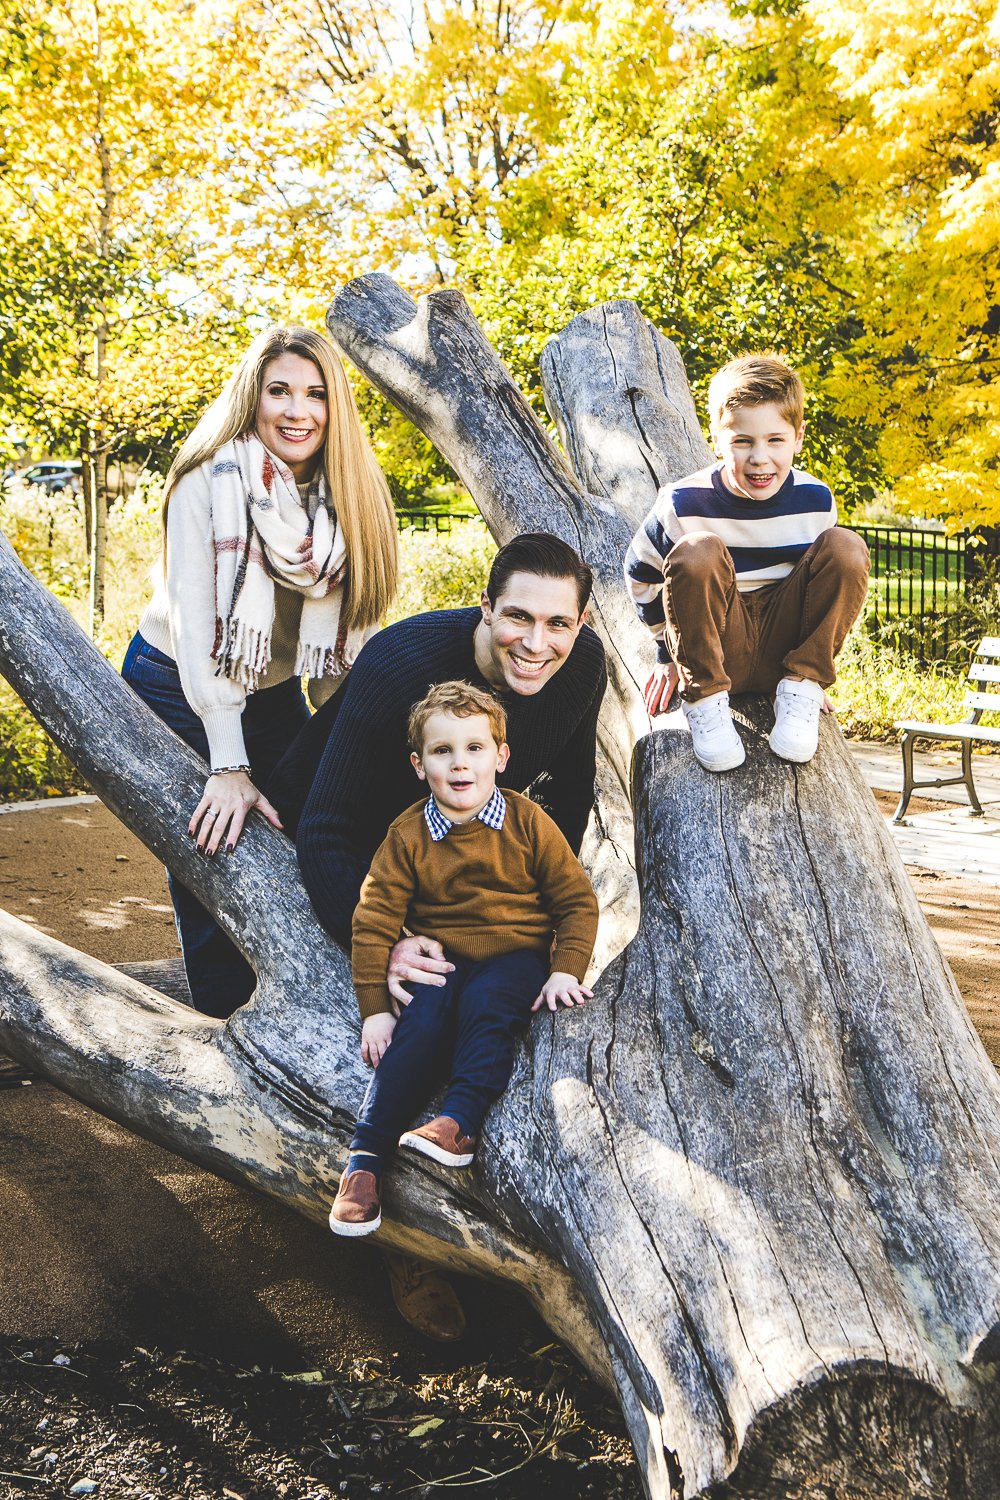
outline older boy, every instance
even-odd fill
[[[358,1237],[380,1226],[380,1175],[398,1143],[451,1167],[470,1164],[485,1111],[509,1081],[515,1041],[536,1009],[582,1004],[592,993],[582,983],[596,937],[597,903],[589,881],[556,825],[535,802],[495,784],[508,759],[504,708],[492,695],[461,681],[436,685],[411,711],[409,730],[413,767],[431,795],[396,819],[375,855],[354,917],[352,954],[355,986],[363,1019],[361,1056],[376,1070],[365,1099],[329,1223],[334,1233]],[[390,953],[404,925],[438,939],[455,966],[444,985],[420,984],[397,1022],[387,981]],[[399,1134],[446,1078],[442,1113],[418,1129]]]
[[[835,675],[834,659],[862,607],[867,587],[869,552],[860,537],[836,526],[836,508],[828,486],[792,466],[804,439],[804,390],[800,378],[777,356],[766,354],[733,359],[716,374],[709,386],[711,436],[719,464],[660,489],[656,503],[628,550],[624,571],[638,611],[658,642],[658,662],[645,688],[650,713],[665,711],[678,684],[697,760],[709,771],[721,772],[741,765],[746,755],[729,708],[730,691],[775,694],[775,725],[768,742],[775,755],[800,764],[811,759],[817,748],[819,715]]]

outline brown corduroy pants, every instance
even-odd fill
[[[836,678],[834,659],[864,604],[870,563],[867,546],[857,534],[838,527],[825,531],[782,581],[742,595],[738,590],[731,554],[719,538],[708,532],[691,533],[674,545],[664,562],[664,601],[667,641],[678,667],[682,695],[689,703],[722,691],[772,693],[781,678],[788,675],[806,678],[828,688]]]

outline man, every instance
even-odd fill
[[[498,552],[479,607],[433,612],[402,621],[375,635],[359,655],[343,688],[317,713],[286,756],[268,790],[288,827],[296,822],[294,788],[309,788],[297,822],[297,847],[303,879],[321,923],[345,948],[350,946],[352,918],[371,859],[392,821],[421,796],[421,786],[406,754],[409,709],[436,683],[460,679],[501,694],[507,716],[508,765],[497,778],[500,786],[531,793],[553,819],[577,855],[594,801],[597,718],[607,681],[603,646],[585,621],[593,573],[568,544],[547,533],[522,534]],[[405,1318],[431,1337],[460,1337],[465,1317],[448,1283],[420,1263],[386,1256],[396,1305]],[[416,933],[395,945],[389,967],[389,990],[399,1006],[409,1003],[408,982],[442,984],[452,966],[444,960],[441,944]]]

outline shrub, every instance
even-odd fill
[[[862,620],[851,632],[838,660],[838,677],[831,694],[842,728],[849,737],[897,740],[896,721],[918,717],[944,722],[962,717],[961,705],[966,683],[960,669],[948,664],[921,666],[913,657],[873,640]]]
[[[0,681],[0,802],[64,795],[86,790],[86,785],[81,776],[57,748],[11,688]]]
[[[422,533],[410,528],[400,533],[401,555],[401,588],[389,619],[396,620],[429,610],[478,604],[497,547],[486,526],[478,520],[455,523],[450,533],[436,534]]]

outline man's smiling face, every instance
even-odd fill
[[[572,577],[555,578],[522,571],[512,573],[492,606],[485,592],[481,604],[483,617],[475,632],[476,664],[485,679],[495,688],[528,697],[538,692],[568,658],[584,621],[580,608],[576,581]]]
[[[778,494],[792,467],[794,458],[801,450],[804,432],[804,424],[797,429],[784,415],[776,402],[766,402],[756,405],[746,405],[723,411],[713,428],[713,446],[718,457],[723,460],[722,479],[727,489],[738,496],[758,500],[769,500]]]

